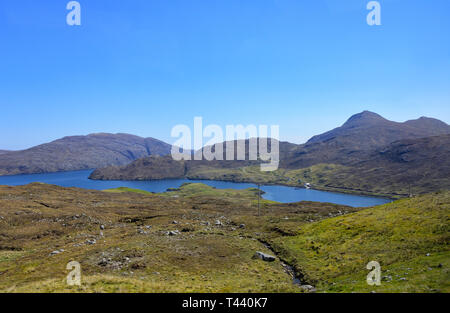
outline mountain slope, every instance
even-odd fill
[[[121,166],[110,166],[95,170],[88,178],[98,180],[150,180],[167,179],[182,178],[185,174],[185,161],[174,161],[170,155],[167,156],[151,156],[142,158],[134,161],[129,164]]]
[[[393,142],[406,139],[415,139],[441,135],[450,134],[450,125],[436,119],[422,117],[422,118],[401,123],[390,121],[373,112],[365,111],[349,118],[345,124],[328,132],[312,137],[305,145],[300,145],[288,156],[281,163],[283,167],[293,169],[303,168],[323,163],[330,163],[344,165],[349,165],[362,160],[369,158],[371,152],[384,147]]]
[[[239,182],[257,182],[269,184],[281,184],[293,186],[300,186],[307,182],[313,185],[313,188],[335,191],[394,196],[425,193],[434,191],[450,189],[450,135],[443,135],[416,139],[409,139],[397,141],[387,146],[361,155],[362,157],[345,165],[332,163],[322,163],[302,168],[281,168],[274,172],[265,173],[260,171],[258,166],[251,166],[229,169],[220,169],[208,167],[200,167],[187,172],[189,178],[198,179],[229,180]]]
[[[307,145],[322,142],[334,141],[344,146],[365,150],[383,146],[395,141],[399,140],[433,136],[450,133],[450,126],[443,122],[435,119],[422,117],[422,118],[401,123],[390,121],[375,113],[367,111],[364,111],[349,118],[342,126],[320,135],[312,137],[307,143]]]
[[[333,172],[322,178],[322,185],[330,187],[337,187],[358,190],[365,190],[377,193],[417,194],[426,192],[450,189],[450,135],[443,135],[416,139],[407,139],[394,142],[385,147],[373,151],[364,158],[346,166],[339,167]]]
[[[0,175],[7,175],[37,173],[78,170],[109,166],[126,164],[134,160],[150,155],[164,155],[170,153],[171,145],[152,138],[142,138],[137,136],[126,134],[113,134],[101,133],[84,136],[77,136],[65,137],[49,143],[41,145],[25,150],[12,152],[0,155]]]
[[[148,180],[168,178],[178,178],[185,177],[198,172],[204,169],[231,169],[258,165],[261,161],[249,161],[249,140],[236,140],[222,143],[224,152],[222,161],[216,160],[211,161],[205,160],[174,161],[170,155],[162,157],[147,157],[132,162],[132,163],[121,166],[112,166],[96,169],[89,178],[99,180]],[[237,159],[237,148],[239,143],[243,143],[245,147],[245,160],[227,160],[225,147],[232,142],[234,146],[234,158]],[[281,159],[285,159],[290,152],[298,146],[287,142],[278,142]],[[270,152],[271,150],[271,141],[269,140],[267,145]],[[193,155],[198,155],[203,151],[199,150]]]

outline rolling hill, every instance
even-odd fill
[[[450,193],[446,192],[428,194],[418,197],[404,199],[380,206],[369,208],[361,211],[300,226],[295,236],[278,238],[271,241],[272,247],[288,262],[293,265],[303,278],[324,292],[418,292],[449,292],[448,269],[450,252],[448,248],[449,216],[448,206]],[[366,282],[367,271],[366,264],[371,261],[377,261],[381,266],[381,286],[369,286]]]
[[[143,157],[151,155],[164,155],[170,153],[171,146],[168,144],[153,138],[142,138],[137,136],[126,134],[114,134],[101,133],[84,136],[77,136],[65,137],[49,143],[30,148],[26,150],[10,152],[5,154],[0,154],[0,175],[7,175],[40,173],[88,169],[115,165],[122,165]]]

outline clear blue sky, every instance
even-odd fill
[[[302,143],[312,136],[340,125],[352,114],[365,110],[374,111],[392,120],[402,121],[423,116],[436,117],[450,123],[450,0],[381,0],[383,26],[371,27],[366,24],[366,0],[80,0],[82,8],[82,27],[71,27],[66,24],[66,0],[0,0],[0,149],[21,149],[69,135],[103,132],[123,132],[158,138],[173,143],[170,132],[176,124],[192,124],[194,116],[203,116],[205,124],[279,124],[281,139]]]

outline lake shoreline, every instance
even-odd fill
[[[353,189],[342,187],[332,187],[326,186],[314,185],[309,189],[344,194],[367,196],[385,199],[396,200],[408,197],[408,195],[404,194],[394,194],[396,193],[388,194],[382,194],[363,190]],[[279,182],[275,183],[265,182],[259,185],[266,186],[283,186],[297,188],[306,189],[304,185]],[[202,178],[195,178],[185,177],[186,179],[191,180],[203,180],[218,181],[238,183],[246,183],[259,184],[251,180],[221,180]]]
[[[73,187],[94,190],[103,190],[124,187],[142,190],[155,193],[163,193],[172,188],[176,188],[185,183],[201,183],[219,189],[233,189],[238,190],[257,187],[257,183],[250,181],[214,180],[210,179],[194,179],[194,177],[151,180],[94,180],[89,178],[91,170],[63,172],[40,174],[24,174],[12,176],[0,176],[0,185],[15,186],[38,182],[66,187]],[[314,185],[312,189],[307,189],[300,185],[268,183],[262,183],[261,188],[265,193],[263,199],[274,201],[281,203],[292,203],[305,201],[340,204],[356,207],[368,207],[386,203],[392,201],[392,197],[383,197],[379,195],[366,194],[353,192],[340,192],[340,190],[328,188],[329,189]]]
[[[312,185],[311,189],[314,190],[323,191],[336,193],[354,195],[373,197],[377,198],[393,200],[398,200],[404,198],[406,198],[410,195],[404,194],[400,194],[394,193],[386,194],[373,192],[365,190],[353,189],[344,187]],[[249,179],[250,180],[220,179],[210,179],[202,177],[188,176],[181,176],[183,177],[173,178],[149,179],[119,180],[105,179],[94,179],[89,177],[88,179],[94,181],[132,181],[141,182],[150,181],[175,180],[179,179],[194,180],[200,180],[221,182],[242,183],[249,183],[257,185],[259,183]],[[259,185],[266,186],[282,186],[305,189],[304,185],[300,184],[290,183],[281,182],[263,182]]]

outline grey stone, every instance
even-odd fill
[[[262,253],[264,252],[257,251],[254,256],[254,258],[258,258],[264,261],[271,262],[275,261],[276,257],[268,254]]]
[[[301,288],[308,292],[316,292],[316,288],[310,285],[301,285],[300,288]]]
[[[177,230],[173,231],[171,231],[167,232],[167,235],[172,236],[174,236],[179,235],[179,231]]]

